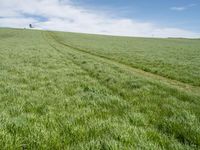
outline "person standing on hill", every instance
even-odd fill
[[[29,27],[32,28],[33,28],[32,24],[29,24]]]

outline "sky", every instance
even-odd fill
[[[0,27],[28,28],[29,24],[31,24],[37,29],[51,30],[75,32],[112,35],[128,36],[149,37],[175,37],[196,38],[200,38],[200,0],[0,0]]]

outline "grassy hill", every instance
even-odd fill
[[[0,149],[170,149],[200,149],[200,40],[182,39],[162,39],[119,37],[92,35],[73,33],[10,29],[0,29]]]

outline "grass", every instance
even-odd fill
[[[0,145],[0,149],[119,149],[200,149],[200,107],[199,78],[195,78],[195,76],[199,77],[199,49],[197,40],[175,39],[153,39],[113,37],[55,32],[36,31],[32,30],[0,29]],[[163,63],[163,69],[155,63],[160,60],[174,64],[173,68]],[[141,67],[132,64],[140,62],[142,66],[147,64],[148,71]],[[188,68],[186,70],[181,67],[177,69],[177,63]],[[166,49],[162,49],[163,43],[170,45]],[[137,47],[143,51],[143,55],[138,51],[137,53]],[[136,45],[125,41],[136,41]],[[155,67],[157,71],[155,77],[149,74],[155,73]],[[191,48],[190,51],[186,51],[189,44]],[[189,60],[190,56],[197,59]],[[184,57],[186,62],[182,65],[183,59]],[[164,76],[157,80],[159,75]],[[188,74],[181,74],[184,72],[188,72]],[[146,75],[142,70],[147,71]],[[176,50],[172,51],[175,46]]]
[[[57,32],[56,35],[58,35],[59,39],[60,40],[76,47],[79,47],[88,52],[102,56],[131,66],[137,68],[172,79],[198,86],[200,86],[200,50],[200,40],[182,39],[164,39],[142,38],[118,37],[93,35],[81,34],[70,33],[66,34],[61,32]]]

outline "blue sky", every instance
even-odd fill
[[[136,19],[140,21],[148,21],[153,22],[162,26],[176,27],[191,30],[196,32],[200,31],[200,1],[198,0],[75,0],[75,3],[80,4],[86,7],[88,7],[92,9],[96,9],[100,10],[111,11],[117,15],[119,17],[124,17],[129,18]],[[176,9],[172,9],[174,8],[178,8]],[[182,9],[178,9],[179,8],[183,8]]]
[[[13,27],[22,28],[27,27],[31,23],[36,28],[41,29],[65,31],[102,34],[128,36],[157,37],[179,37],[200,38],[200,0],[0,0],[0,27]]]

